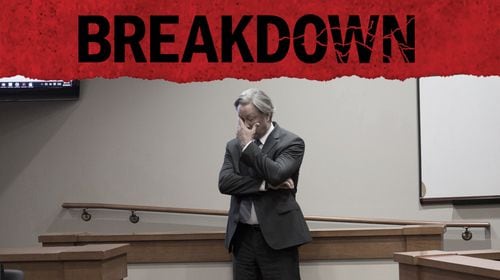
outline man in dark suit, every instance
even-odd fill
[[[234,103],[239,117],[239,123],[235,138],[227,143],[225,157],[219,176],[219,189],[221,193],[231,195],[231,202],[227,227],[225,245],[233,254],[233,274],[235,280],[252,280],[256,279],[271,280],[300,280],[298,250],[298,246],[311,241],[310,233],[301,210],[295,199],[300,168],[304,154],[304,141],[296,135],[282,128],[272,120],[274,108],[270,98],[262,90],[250,89],[243,92]]]

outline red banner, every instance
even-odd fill
[[[113,78],[124,76],[180,82],[205,81],[227,78],[241,78],[252,80],[287,76],[315,80],[328,80],[338,77],[355,75],[368,78],[382,77],[393,79],[428,76],[444,76],[457,74],[500,75],[500,1],[488,0],[423,0],[401,1],[395,0],[289,1],[109,1],[13,0],[3,2],[0,11],[1,30],[0,45],[0,77],[19,75],[42,79],[84,79],[98,77]]]

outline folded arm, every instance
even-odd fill
[[[241,175],[236,173],[231,153],[227,146],[223,164],[221,170],[219,174],[219,191],[224,194],[233,195],[243,195],[254,194],[260,192],[260,188],[262,183],[262,179],[255,178],[248,176]]]
[[[299,170],[304,154],[305,145],[303,140],[298,137],[296,137],[286,146],[274,160],[264,153],[261,150],[258,146],[253,143],[248,146],[242,153],[241,160],[246,164],[254,169],[260,177],[268,183],[274,186],[278,186],[290,178]]]

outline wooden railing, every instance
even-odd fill
[[[140,220],[135,211],[150,212],[177,213],[184,214],[205,215],[218,216],[227,216],[228,212],[223,210],[184,208],[148,206],[134,205],[116,204],[94,203],[63,203],[62,207],[66,209],[84,209],[81,216],[83,220],[88,221],[91,219],[91,214],[86,210],[91,209],[106,209],[131,211],[130,222],[136,223]],[[465,229],[461,236],[465,240],[469,240],[472,238],[472,234],[469,230],[469,228],[484,228],[489,230],[491,224],[487,222],[453,221],[432,221],[408,220],[377,218],[339,217],[311,216],[305,216],[306,221],[334,222],[347,223],[372,224],[389,225],[442,225],[446,227],[464,228]]]
[[[335,222],[350,223],[376,224],[395,225],[443,225],[447,227],[485,228],[490,229],[490,223],[486,222],[450,221],[431,221],[409,220],[370,218],[342,217],[307,216],[304,218],[309,221]],[[174,213],[219,216],[227,216],[228,212],[223,210],[200,209],[190,208],[162,207],[133,205],[96,203],[95,203],[63,203],[61,207],[68,209],[107,209],[133,211]]]

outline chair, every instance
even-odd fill
[[[0,267],[0,280],[24,280],[24,274],[23,272],[19,270],[9,269],[4,269],[3,265],[2,264]]]

